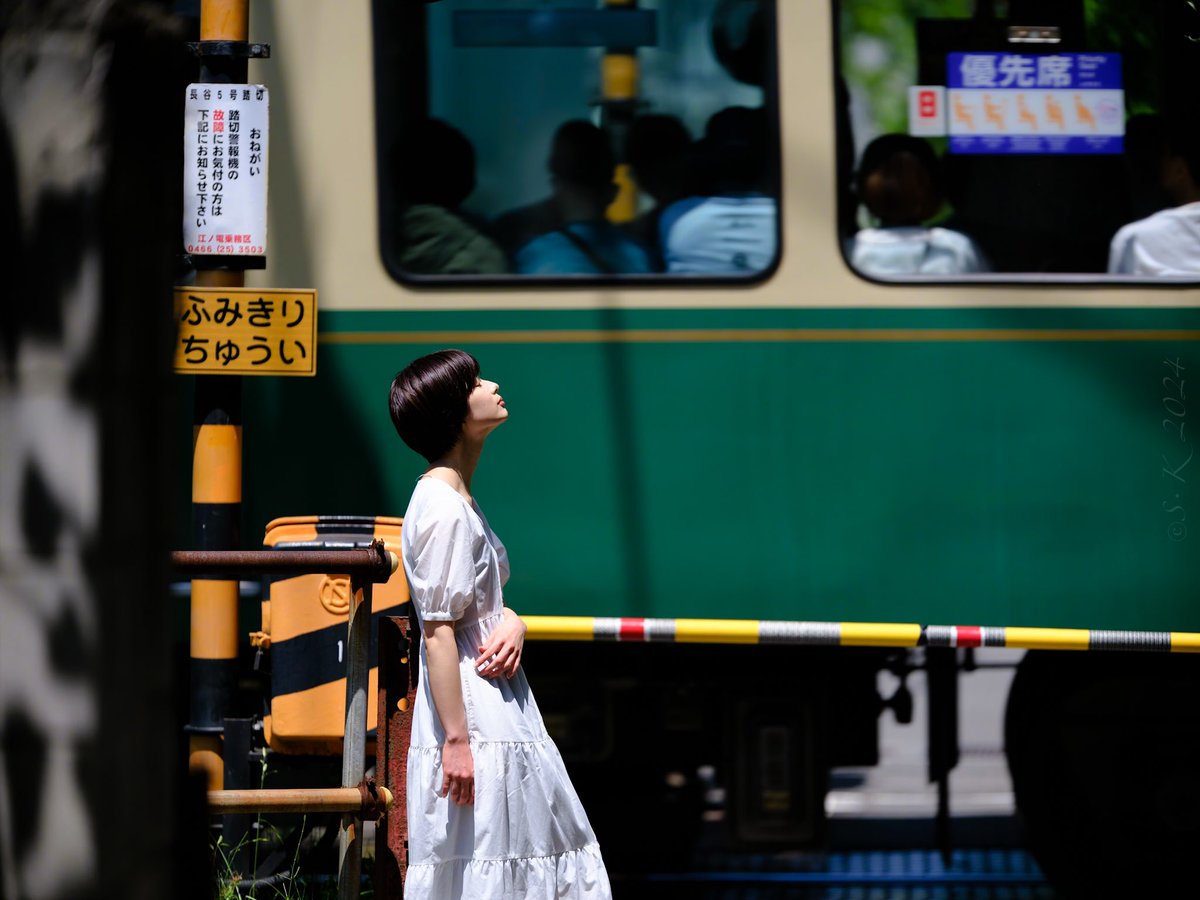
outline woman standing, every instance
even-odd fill
[[[496,383],[480,380],[477,360],[461,350],[445,350],[415,360],[394,378],[390,393],[390,414],[401,439],[431,464],[414,489],[402,528],[403,561],[412,599],[421,623],[420,686],[415,706],[407,771],[410,860],[404,894],[406,898],[611,898],[611,889],[596,839],[539,712],[520,665],[525,625],[503,602],[502,587],[509,575],[507,553],[471,495],[471,481],[487,436],[509,416]]]

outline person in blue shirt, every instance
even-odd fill
[[[606,219],[605,212],[619,190],[614,181],[615,158],[608,138],[602,130],[585,120],[573,120],[565,123],[555,132],[549,161],[552,189],[551,206],[557,218],[552,227],[520,246],[513,255],[513,271],[529,275],[596,275],[641,274],[653,271],[649,255],[642,247]]]

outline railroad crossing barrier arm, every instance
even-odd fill
[[[601,641],[730,644],[786,644],[804,646],[848,646],[956,648],[999,647],[1022,649],[1077,651],[1126,651],[1179,653],[1200,653],[1200,632],[1165,632],[1068,628],[1002,626],[926,625],[914,623],[878,623],[622,617],[525,616],[527,640],[560,641]]]

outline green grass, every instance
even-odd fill
[[[237,862],[249,844],[253,847],[249,873],[258,872],[260,849],[283,842],[282,833],[260,813],[256,818],[251,835],[232,845],[222,836],[217,836],[211,846],[215,880],[213,894],[214,900],[335,900],[339,895],[336,877],[310,875],[301,872],[301,851],[305,831],[308,825],[307,815],[302,818],[295,848],[288,871],[279,873],[271,883],[253,883],[253,876],[238,871]],[[265,748],[260,753],[260,789],[264,787],[268,773],[267,752]],[[370,898],[374,896],[373,887],[367,885],[360,890],[359,898]]]

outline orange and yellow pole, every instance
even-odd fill
[[[192,503],[194,546],[201,550],[240,550],[242,420],[240,377],[211,375],[196,377],[194,402]],[[222,729],[235,682],[238,650],[238,582],[221,579],[193,579],[191,587],[190,655],[192,684],[189,723],[189,766],[206,772],[210,791],[223,788]],[[201,0],[200,41],[248,41],[248,0]],[[247,71],[246,58],[205,58],[201,68],[199,82],[245,83]],[[212,287],[240,287],[245,284],[244,271],[201,267],[197,266],[196,285]]]
[[[212,40],[248,41],[249,32],[249,0],[201,0],[200,41]]]

